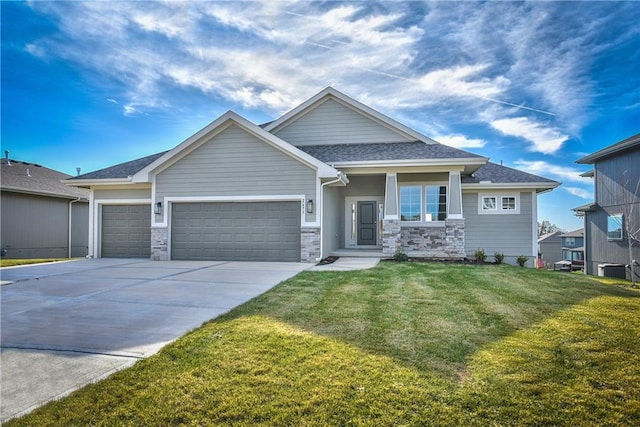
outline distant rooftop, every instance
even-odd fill
[[[7,160],[3,158],[0,162],[1,175],[0,190],[43,195],[74,199],[79,197],[85,199],[89,198],[89,191],[87,190],[68,186],[61,182],[72,176],[50,169],[38,164],[12,159]]]
[[[102,169],[77,176],[72,178],[72,180],[76,179],[80,180],[103,179],[107,179],[126,178],[133,175],[143,169],[167,152],[165,151],[159,153],[153,154],[145,157],[122,163]]]

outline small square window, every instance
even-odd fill
[[[617,215],[609,215],[607,219],[607,238],[610,240],[622,240],[623,236],[622,223],[623,225],[623,216],[619,214]]]
[[[485,210],[495,210],[497,209],[496,205],[497,205],[496,197],[490,196],[492,197],[483,197],[482,200],[482,209]]]
[[[517,198],[509,196],[511,197],[502,197],[502,210],[516,210],[516,199]]]

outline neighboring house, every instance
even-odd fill
[[[5,155],[0,164],[1,173],[0,190],[1,195],[0,214],[1,218],[0,241],[0,250],[3,258],[61,258],[87,256],[88,250],[89,190],[70,187],[61,182],[71,176],[36,164],[10,159],[6,150]]]
[[[569,262],[569,266],[571,270],[576,270],[583,269],[584,265],[584,229],[580,229],[559,235],[562,241],[562,260]]]
[[[594,165],[594,170],[582,175],[594,178],[595,202],[573,209],[578,215],[584,216],[586,273],[593,275],[611,275],[631,278],[629,247],[630,238],[632,244],[631,259],[636,260],[635,269],[635,279],[640,280],[640,268],[637,263],[640,258],[640,134],[633,136],[580,159],[576,163]]]
[[[548,266],[554,264],[554,263],[563,259],[562,254],[562,244],[561,231],[555,231],[557,232],[548,233],[543,235],[538,238],[538,256],[544,265]]]
[[[155,260],[188,259],[316,261],[329,255],[362,252],[372,255],[391,256],[398,250],[412,256],[464,259],[480,247],[490,254],[500,250],[511,261],[519,255],[537,257],[537,194],[553,189],[560,183],[493,163],[484,157],[443,145],[331,88],[327,88],[276,120],[259,126],[229,111],[173,149],[70,179],[68,184],[91,189],[90,254],[95,257],[146,256]]]

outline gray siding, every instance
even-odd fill
[[[386,186],[385,215],[393,216],[398,214],[398,203],[397,176],[388,176],[386,180]]]
[[[85,257],[88,253],[88,244],[89,222],[89,204],[87,203],[77,202],[72,205],[72,231],[71,242],[72,246],[71,257]]]
[[[629,191],[626,197],[629,202],[636,203],[640,203],[640,188],[636,185],[640,180],[640,150],[620,156],[600,161],[595,164],[595,177],[596,203],[604,207],[609,207],[618,205],[623,203],[624,199],[621,188],[626,187]]]
[[[350,197],[353,196],[371,196],[382,197],[385,195],[386,179],[385,175],[353,175],[349,177],[350,182],[344,190],[344,196]]]
[[[151,189],[149,188],[132,189],[128,188],[116,189],[98,189],[94,188],[94,199],[99,200],[133,199],[151,199]]]
[[[0,247],[7,250],[5,258],[67,258],[69,253],[68,217],[70,200],[66,199],[2,191],[1,196],[1,238]],[[72,232],[78,230],[78,234],[72,234],[72,244],[76,248],[71,252],[73,256],[85,255],[88,242],[88,203],[76,202],[72,211],[74,215],[71,220],[76,220],[72,227]]]
[[[586,249],[585,257],[587,260],[587,274],[598,275],[598,265],[607,263],[629,265],[628,250],[626,232],[624,239],[619,241],[609,241],[607,238],[607,220],[608,214],[606,210],[599,210],[595,212],[587,212],[585,223],[585,230],[589,245]],[[633,259],[640,260],[640,246],[636,244],[632,249]],[[636,280],[640,280],[640,267],[636,266]],[[627,279],[631,279],[629,272],[627,270]]]
[[[539,251],[545,264],[552,264],[558,261],[562,260],[562,247],[561,242],[559,240],[555,241],[541,242],[539,245]]]
[[[331,144],[369,143],[406,142],[410,140],[385,126],[334,100],[328,100],[282,129],[278,129],[275,134],[282,139],[296,146]]]
[[[520,214],[510,214],[478,215],[478,193],[463,193],[463,212],[465,220],[465,251],[468,256],[473,255],[474,251],[480,248],[484,250],[491,261],[495,252],[501,252],[507,257],[509,262],[513,262],[513,258],[522,255],[534,257],[538,254],[533,254],[533,229],[532,206],[532,194],[520,192]],[[527,265],[532,267],[532,260]]]
[[[304,194],[307,199],[316,199],[316,174],[315,170],[303,164],[238,127],[233,125],[223,131],[156,176],[156,200],[171,196],[230,196],[291,195]],[[306,216],[307,221],[315,221],[315,212]],[[159,214],[156,219],[160,220]]]
[[[344,238],[343,239],[344,201],[342,194],[343,187],[325,187],[324,200],[324,208],[323,213],[324,217],[323,224],[323,252],[320,257],[325,258],[331,252],[343,246]]]

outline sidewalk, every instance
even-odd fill
[[[378,258],[370,258],[348,257],[342,257],[330,264],[321,265],[317,265],[310,268],[306,271],[347,271],[367,269],[375,267],[379,263],[380,259]]]

